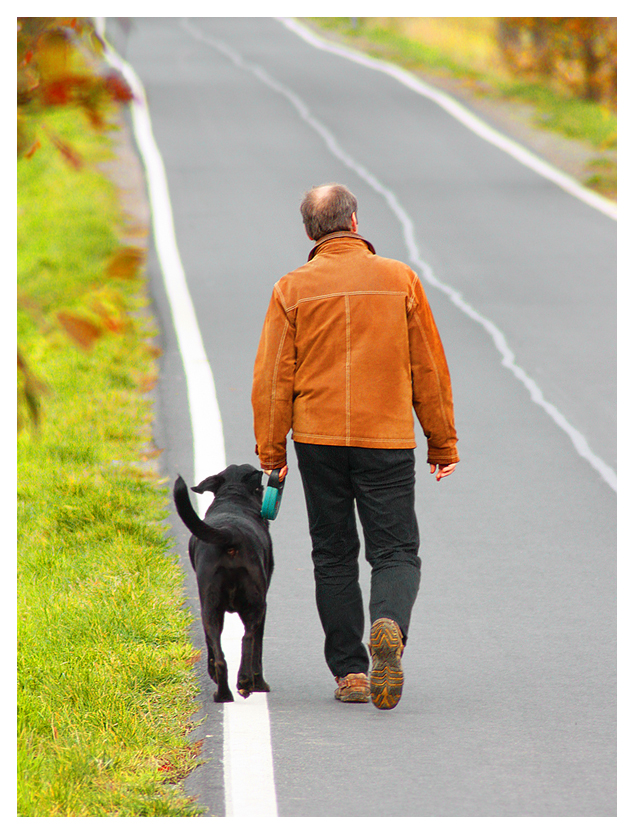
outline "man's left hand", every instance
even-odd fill
[[[288,473],[288,466],[284,465],[280,470],[279,477],[281,482],[284,478],[285,478]],[[266,470],[266,469],[262,471],[268,476],[272,475],[271,474],[272,470]]]

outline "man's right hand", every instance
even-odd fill
[[[445,465],[438,465],[438,471],[436,475],[436,480],[439,481],[443,478],[448,476],[452,474],[457,465],[456,463]],[[437,464],[430,464],[430,473],[434,474],[437,467]]]

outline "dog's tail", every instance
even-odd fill
[[[176,508],[181,519],[193,535],[204,542],[217,545],[224,548],[230,548],[234,543],[234,534],[230,530],[216,529],[211,527],[199,518],[191,503],[187,486],[180,474],[174,483],[173,496]]]

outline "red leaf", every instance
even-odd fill
[[[65,311],[60,311],[57,315],[58,321],[70,337],[81,347],[85,349],[90,349],[101,334],[101,328],[89,319],[79,314]]]
[[[45,126],[44,127],[48,136],[53,143],[62,154],[66,161],[76,169],[81,169],[83,165],[83,159],[79,153],[70,145]]]
[[[30,159],[41,146],[39,139],[36,140],[28,151],[24,154],[24,158]]]
[[[50,105],[64,105],[70,100],[72,93],[72,87],[64,81],[55,81],[47,84],[42,90],[42,98],[45,104]]]
[[[130,101],[133,97],[132,91],[131,89],[125,80],[119,73],[111,72],[106,77],[104,83],[105,88],[114,100],[125,102]]]
[[[144,260],[145,256],[145,251],[139,247],[121,247],[113,256],[107,268],[107,273],[112,277],[127,279],[132,279],[136,277],[137,272]]]

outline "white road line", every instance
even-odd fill
[[[564,190],[613,219],[617,219],[617,207],[615,203],[585,188],[576,181],[487,124],[450,96],[428,85],[404,69],[370,57],[353,49],[338,45],[321,38],[293,18],[279,18],[280,22],[315,48],[335,54],[371,69],[388,74],[417,93],[435,102],[447,112],[479,136],[504,151],[535,172],[558,185]]]
[[[369,171],[346,152],[329,129],[313,116],[307,104],[291,90],[279,82],[260,66],[248,63],[240,54],[223,42],[202,33],[186,20],[180,24],[194,37],[222,52],[237,66],[254,75],[270,88],[286,98],[305,122],[321,137],[332,154],[355,173],[375,191],[382,196],[401,225],[410,261],[429,284],[442,292],[467,316],[481,325],[490,336],[501,356],[501,364],[512,372],[528,391],[532,401],[542,408],[568,436],[578,454],[587,461],[613,490],[617,492],[617,476],[614,470],[592,451],[586,439],[544,395],[538,385],[515,361],[515,356],[501,330],[492,322],[473,308],[458,291],[438,280],[429,264],[422,260],[416,241],[413,222],[394,194]],[[351,52],[340,47],[320,41],[293,20],[280,17],[280,22],[315,46],[351,59],[377,70],[387,72],[413,89],[435,101],[484,138],[495,143],[524,163],[534,168],[533,160],[542,164],[534,170],[552,179],[558,173],[560,180],[559,184],[564,188],[568,179],[482,123],[448,97],[430,89],[399,69]],[[577,197],[579,191],[586,192],[574,183]],[[596,208],[608,202],[601,199]]]
[[[194,445],[195,482],[224,469],[226,465],[222,423],[212,372],[208,362],[177,245],[165,168],[153,135],[149,112],[143,87],[133,68],[108,48],[106,55],[110,63],[122,72],[134,93],[131,110],[134,133],[145,166],[151,207],[154,238],[185,371]],[[265,693],[257,693],[244,700],[237,694],[237,702],[224,704],[224,746],[223,750],[226,817],[277,817],[277,810],[267,697]],[[226,615],[222,642],[229,669],[238,672],[244,628],[238,614]],[[203,515],[212,497],[208,495],[197,496],[199,513]]]

